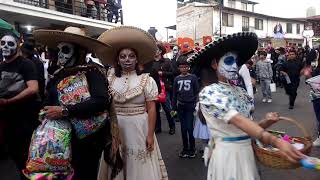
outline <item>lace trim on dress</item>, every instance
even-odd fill
[[[113,74],[110,81],[111,88],[111,92],[115,101],[119,102],[123,102],[122,103],[139,95],[144,92],[144,89],[147,83],[148,77],[149,79],[149,74],[142,74],[141,77],[139,85],[134,88],[131,89],[126,91],[127,92],[121,93],[117,92],[113,87],[112,89],[115,80],[116,78],[117,77]]]

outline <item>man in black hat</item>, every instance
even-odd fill
[[[39,56],[35,50],[35,40],[32,38],[28,38],[23,44],[21,48],[22,56],[30,60],[35,64],[36,68],[37,76],[38,77],[39,93],[42,101],[44,99],[45,89],[45,84],[44,69],[44,65]]]

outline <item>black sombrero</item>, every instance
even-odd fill
[[[208,44],[198,52],[193,55],[189,60],[190,63],[194,65],[209,65],[213,59],[219,60],[222,56],[229,52],[233,52],[237,54],[238,55],[237,62],[238,66],[240,66],[250,59],[255,53],[257,49],[258,45],[258,38],[256,34],[251,32],[239,32],[241,33],[237,33],[223,37],[216,41],[212,42]]]

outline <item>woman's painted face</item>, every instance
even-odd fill
[[[236,62],[237,56],[236,54],[232,53],[228,53],[222,57],[221,58],[218,65],[218,72],[224,77],[229,80],[234,80],[238,79],[238,67]]]
[[[119,64],[121,67],[123,71],[127,71],[127,72],[135,70],[135,67],[137,63],[137,56],[135,52],[131,49],[125,48],[127,49],[122,49],[119,54],[118,58],[119,62]]]

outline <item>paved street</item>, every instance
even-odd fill
[[[163,116],[163,133],[158,135],[158,139],[163,157],[167,166],[170,180],[206,180],[206,168],[205,168],[200,154],[199,153],[195,159],[181,159],[177,157],[181,147],[181,140],[179,123],[177,123],[177,135],[171,136],[167,133],[168,129],[165,118]],[[273,103],[269,104],[262,104],[261,101],[260,88],[256,100],[256,108],[255,115],[257,119],[262,118],[266,112],[273,111],[277,111],[281,113],[281,115],[291,117],[301,122],[312,136],[315,137],[315,117],[312,108],[311,103],[308,102],[309,98],[309,92],[307,86],[302,83],[299,90],[297,102],[294,110],[288,110],[288,103],[287,96],[284,94],[283,89],[278,88],[278,92],[273,94]],[[271,169],[258,165],[261,172],[262,180],[281,180],[285,178],[292,180],[320,180],[320,172],[305,169],[301,168],[293,170],[279,170]],[[0,180],[13,180],[17,179],[15,173],[12,162],[8,161],[0,163]],[[301,135],[295,126],[283,123],[277,123],[273,129],[277,129],[278,128],[287,130],[288,134],[297,135]],[[315,156],[320,157],[320,150],[313,149],[312,155]],[[197,148],[200,148],[200,142],[197,142]]]
[[[158,139],[163,157],[167,166],[170,180],[206,180],[206,169],[204,165],[200,154],[198,154],[196,159],[181,159],[177,157],[180,150],[182,142],[180,134],[179,123],[177,123],[177,133],[175,136],[171,136],[164,132],[158,136]],[[267,111],[278,111],[283,116],[291,117],[297,120],[315,137],[315,131],[316,125],[315,116],[312,107],[312,105],[309,101],[309,91],[307,85],[301,82],[299,89],[295,110],[288,110],[288,99],[283,89],[278,88],[277,93],[273,93],[273,103],[267,104],[261,102],[260,88],[256,98],[256,108],[255,113],[256,119],[261,119]],[[285,179],[296,180],[320,180],[320,171],[314,171],[301,168],[293,170],[279,170],[267,168],[260,165],[258,165],[261,172],[262,180],[281,180]],[[291,124],[279,122],[272,127],[272,129],[280,129],[285,130],[290,135],[296,135],[300,136],[301,134],[297,128]],[[318,149],[314,148],[311,155],[318,157],[320,157],[320,148]],[[167,130],[167,127],[163,125],[163,130]],[[201,147],[200,142],[197,143],[199,149]],[[163,121],[166,122],[165,117]]]

